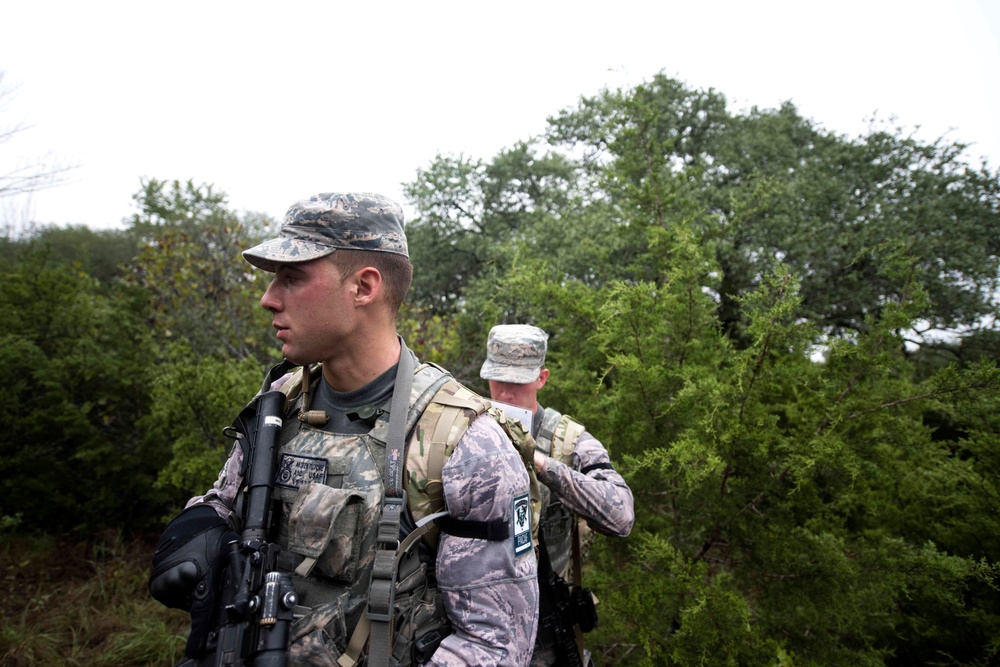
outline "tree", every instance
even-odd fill
[[[530,322],[550,331],[546,404],[578,417],[604,442],[636,495],[637,527],[627,540],[596,540],[587,569],[601,604],[601,626],[587,640],[607,664],[847,665],[992,664],[999,654],[998,532],[997,401],[1000,373],[978,350],[989,349],[989,330],[954,345],[966,355],[927,363],[930,345],[910,354],[903,333],[928,326],[976,325],[995,303],[996,251],[982,231],[996,225],[996,175],[961,164],[958,145],[924,145],[893,132],[874,132],[856,142],[832,135],[801,118],[790,103],[777,110],[730,114],[720,94],[689,91],[679,83],[657,76],[650,85],[590,99],[550,121],[550,138],[574,168],[566,180],[573,205],[526,221],[482,267],[449,304],[457,331],[447,364],[476,388],[487,328],[501,322]],[[575,271],[565,242],[597,228],[605,251],[586,272]],[[462,209],[480,223],[491,220],[485,186],[462,187]],[[443,230],[442,249],[464,232]],[[940,231],[949,219],[956,239],[943,239]],[[469,178],[483,184],[483,164]],[[465,269],[455,253],[454,276]]]
[[[27,246],[44,249],[52,263],[75,266],[98,281],[102,290],[107,291],[114,282],[124,276],[138,252],[137,242],[133,235],[126,231],[110,229],[93,229],[83,225],[46,225],[33,228],[18,239],[0,239],[0,260],[11,266]]]
[[[1000,231],[1000,177],[984,165],[975,169],[961,159],[965,145],[941,140],[927,145],[903,134],[903,129],[872,126],[867,135],[853,141],[824,131],[800,116],[790,102],[777,109],[730,114],[720,93],[692,91],[676,81],[659,74],[648,84],[582,101],[579,109],[568,109],[550,121],[549,140],[566,150],[587,155],[590,164],[605,165],[605,191],[614,201],[634,202],[629,190],[641,190],[665,172],[685,176],[708,215],[701,239],[714,247],[721,272],[720,313],[730,335],[741,337],[740,297],[758,286],[760,278],[780,263],[788,264],[802,280],[802,315],[814,320],[826,332],[837,335],[863,330],[867,315],[877,314],[881,303],[898,295],[903,286],[889,282],[878,270],[884,259],[877,254],[884,241],[904,238],[932,300],[925,326],[930,329],[978,328],[996,309],[1000,254],[996,240]],[[661,203],[639,197],[639,204],[652,211]],[[628,224],[629,211],[623,209],[620,224]]]
[[[161,369],[150,382],[151,408],[136,424],[147,443],[160,443],[168,455],[155,484],[177,504],[210,487],[232,444],[222,433],[244,403],[258,390],[265,368],[281,359],[270,325],[269,315],[258,302],[266,285],[260,273],[249,268],[240,253],[271,234],[275,222],[260,214],[246,214],[241,218],[226,208],[226,196],[209,185],[149,179],[134,197],[138,210],[129,221],[129,230],[143,245],[127,279],[149,296],[149,323],[160,350]]]
[[[0,517],[19,517],[28,530],[89,530],[111,526],[144,529],[165,506],[164,495],[151,487],[160,466],[165,462],[164,447],[145,446],[134,426],[148,406],[148,382],[156,357],[144,316],[143,297],[123,287],[113,295],[103,296],[95,280],[71,265],[52,261],[45,250],[27,246],[14,263],[4,266],[0,288],[0,317],[16,325],[0,336],[0,354],[10,382],[0,403],[0,417],[5,426],[0,437]]]
[[[256,244],[273,226],[273,221],[264,216],[249,213],[241,219],[226,208],[226,196],[209,186],[149,179],[135,196],[139,211],[129,220],[129,230],[143,245],[128,279],[151,295],[151,324],[161,341],[184,340],[196,357],[213,356],[222,359],[254,357],[261,364],[277,361],[278,351],[270,332],[268,315],[257,303],[265,287],[258,272],[249,271],[239,252]]]
[[[136,426],[143,440],[151,446],[159,445],[166,453],[156,478],[155,487],[166,493],[173,502],[161,518],[166,520],[176,513],[191,496],[204,493],[212,485],[234,443],[224,432],[224,428],[232,423],[242,406],[252,398],[260,386],[264,368],[252,357],[229,359],[197,355],[182,341],[175,341],[168,346],[159,372],[152,378],[150,387],[151,399],[150,409],[138,421]]]
[[[572,164],[558,154],[536,155],[533,145],[521,143],[504,151],[489,165],[462,157],[438,156],[427,169],[418,171],[418,178],[405,188],[408,199],[417,207],[419,214],[407,227],[409,250],[416,268],[410,299],[416,304],[437,314],[453,313],[460,305],[462,292],[479,276],[495,268],[506,269],[510,265],[511,246],[520,244],[554,246],[549,239],[565,214],[574,208],[574,183]],[[575,261],[575,271],[587,271],[588,261]],[[573,245],[558,244],[573,250]]]
[[[738,350],[723,332],[712,290],[703,289],[719,276],[711,252],[697,241],[698,218],[671,217],[668,226],[649,225],[646,264],[656,281],[616,282],[598,290],[550,273],[543,263],[521,263],[494,286],[489,300],[468,302],[484,320],[530,321],[550,331],[551,391],[544,401],[583,420],[608,447],[636,495],[637,529],[629,540],[596,540],[588,580],[601,600],[601,627],[587,640],[607,664],[702,664],[709,654],[721,664],[925,664],[947,654],[959,664],[987,664],[997,653],[992,639],[1000,626],[1000,599],[995,590],[998,480],[994,451],[998,436],[995,407],[1000,375],[994,365],[948,369],[918,383],[897,333],[924,311],[926,300],[909,257],[898,253],[884,269],[908,289],[851,341],[838,340],[822,364],[811,359],[817,328],[797,316],[801,292],[795,277],[783,266],[743,300],[750,344]],[[979,427],[949,434],[927,425],[930,412]]]

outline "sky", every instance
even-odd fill
[[[972,144],[966,156],[970,163],[1000,167],[1000,0],[821,0],[633,1],[384,2],[187,0],[110,2],[104,1],[0,0],[0,69],[6,102],[0,109],[0,131],[24,126],[0,147],[0,176],[38,160],[71,167],[66,184],[0,202],[0,223],[17,228],[29,222],[119,228],[135,210],[132,198],[145,178],[209,183],[226,194],[232,210],[262,212],[279,219],[292,202],[320,192],[375,191],[404,202],[403,187],[439,155],[459,155],[488,161],[500,151],[544,132],[547,118],[602,90],[631,89],[662,71],[694,88],[723,92],[733,109],[773,108],[788,100],[822,128],[854,138],[864,133],[871,118],[892,119],[926,142],[940,137]]]

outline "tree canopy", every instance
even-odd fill
[[[222,430],[259,385],[262,366],[278,358],[265,313],[256,302],[260,278],[245,268],[238,252],[259,240],[273,224],[265,217],[249,213],[241,219],[225,207],[225,196],[210,185],[145,180],[135,198],[138,211],[123,230],[96,231],[78,227],[41,227],[25,238],[4,240],[0,309],[6,321],[19,323],[4,335],[0,350],[14,381],[1,410],[7,428],[0,436],[0,516],[27,526],[55,530],[156,526],[196,489],[209,486],[228,449]]]
[[[926,145],[899,129],[874,122],[867,134],[854,140],[823,130],[787,103],[778,109],[731,112],[720,92],[695,90],[659,74],[635,90],[604,92],[550,118],[546,135],[501,153],[490,163],[440,155],[405,190],[420,214],[410,225],[416,267],[430,267],[415,279],[413,300],[436,310],[461,310],[460,289],[492,269],[507,271],[512,253],[543,258],[568,276],[594,286],[615,279],[653,279],[644,266],[648,225],[660,225],[681,206],[697,219],[697,241],[712,251],[720,276],[718,283],[719,317],[729,335],[739,342],[745,325],[740,300],[781,264],[794,272],[801,284],[800,314],[831,336],[864,331],[867,319],[904,288],[880,271],[890,241],[904,243],[930,299],[919,330],[972,332],[995,325],[1000,269],[1000,204],[997,173],[984,165],[975,168],[963,160],[964,145],[943,140]]]

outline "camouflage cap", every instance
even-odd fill
[[[542,329],[529,325],[517,324],[515,325],[498,325],[493,327],[488,335],[486,360],[481,368],[480,375],[483,379],[520,384],[527,384],[537,379],[544,365],[548,335]]]
[[[372,193],[321,193],[295,203],[287,211],[278,237],[264,242],[242,253],[243,257],[256,267],[273,272],[277,264],[303,262],[328,255],[339,249],[367,250],[394,253],[408,257],[407,243],[403,229],[403,212],[399,204],[384,196]]]

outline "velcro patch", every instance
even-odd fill
[[[309,482],[325,484],[327,477],[327,459],[283,452],[275,481],[276,485],[294,489],[298,489],[302,485]]]
[[[512,501],[512,529],[514,552],[515,556],[520,555],[532,549],[531,524],[531,511],[529,493],[515,497]]]

